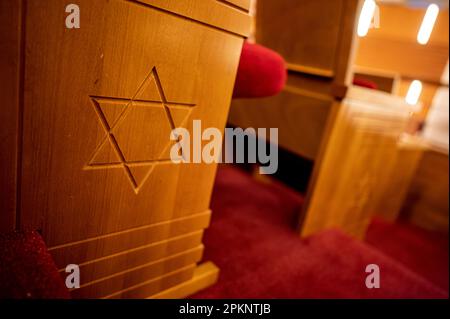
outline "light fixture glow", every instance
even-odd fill
[[[422,82],[418,80],[415,80],[410,84],[405,100],[408,104],[413,105],[417,104],[418,101],[422,92]]]
[[[444,69],[443,73],[441,77],[441,84],[448,86],[449,84],[449,60],[447,60],[447,63]]]
[[[439,12],[439,7],[435,4],[430,4],[427,9],[425,15],[418,33],[417,38],[418,43],[424,45],[428,42],[432,32],[435,23]]]
[[[357,31],[358,36],[362,37],[366,36],[369,30],[374,14],[376,8],[376,4],[374,0],[365,0],[360,14]]]

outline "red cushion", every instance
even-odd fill
[[[70,298],[70,295],[62,279],[52,258],[47,250],[46,246],[41,236],[36,232],[14,232],[6,234],[0,234],[0,299],[7,298]]]
[[[378,87],[376,83],[372,81],[360,78],[354,78],[353,81],[353,85],[367,88],[376,90]]]
[[[269,49],[257,44],[252,44],[245,41],[242,51],[233,94],[233,98],[245,98],[264,97],[274,95],[278,93],[283,89],[287,77],[287,73],[284,59],[277,53]]]

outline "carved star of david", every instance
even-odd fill
[[[90,96],[95,111],[98,116],[101,125],[105,133],[104,137],[96,148],[85,169],[122,169],[134,190],[137,194],[151,174],[156,165],[167,163],[171,163],[169,154],[170,148],[176,141],[170,141],[170,132],[177,127],[183,127],[186,123],[192,109],[195,105],[191,103],[168,102],[155,66],[131,98],[122,98],[98,96]]]

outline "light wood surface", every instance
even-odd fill
[[[380,23],[379,28],[370,29],[366,37],[360,39],[356,57],[356,65],[397,72],[405,77],[430,82],[439,83],[446,64],[448,60],[449,38],[449,13],[448,8],[441,8],[440,12],[427,45],[420,45],[417,41],[417,34],[423,19],[426,7],[414,8],[401,5],[397,5],[378,3],[380,10]]]
[[[280,53],[295,70],[298,65],[298,69],[305,68],[304,72],[328,76],[334,76],[336,72],[335,68],[338,63],[339,44],[342,40],[341,29],[345,14],[345,2],[352,2],[341,0],[332,1],[326,0],[302,1],[294,2],[287,0],[279,1],[259,1],[257,6],[256,27],[256,41]]]
[[[398,139],[407,126],[412,108],[401,99],[385,93],[353,87],[345,100],[334,105],[335,110],[328,126],[326,140],[322,146],[319,160],[315,165],[312,179],[309,186],[307,196],[300,219],[300,230],[302,236],[308,236],[325,229],[338,228],[357,238],[363,238],[368,225],[377,210],[378,202],[383,199],[382,192],[384,188],[380,186],[390,182],[390,166],[395,164],[395,156],[398,146]]]
[[[144,298],[147,296],[141,294],[141,291],[146,291],[157,288],[159,292],[158,282],[163,283],[165,275],[186,268],[189,272],[195,269],[195,264],[200,261],[203,251],[203,247],[201,246],[196,248],[184,251],[178,254],[175,254],[157,261],[141,264],[137,267],[130,268],[123,272],[118,272],[111,276],[106,276],[94,281],[85,283],[78,289],[72,291],[73,298],[96,298],[105,296],[108,298],[117,298],[121,296],[128,298]],[[151,284],[146,284],[146,282],[151,282]],[[128,287],[124,291],[123,287]]]
[[[218,280],[219,270],[214,264],[210,262],[206,262],[201,264],[197,267],[191,280],[168,289],[148,298],[155,299],[177,299],[184,298],[197,292],[205,288],[214,284]]]
[[[191,280],[193,277],[195,269],[196,269],[195,264],[193,264],[168,273],[156,279],[151,279],[142,283],[117,292],[110,295],[104,297],[103,299],[142,299],[146,298],[150,295],[152,295]]]
[[[256,42],[272,49],[281,54],[286,61],[289,72],[287,85],[280,95],[268,98],[247,100],[245,99],[233,100],[228,121],[235,126],[244,127],[277,127],[279,131],[279,142],[280,146],[296,154],[309,159],[315,159],[321,144],[326,122],[332,108],[333,101],[344,97],[347,86],[350,82],[352,58],[354,53],[355,39],[355,23],[360,2],[356,0],[344,1],[310,0],[304,1],[276,0],[258,1],[256,16]]]
[[[82,289],[73,291],[73,297],[144,298],[191,279],[202,254],[201,237],[210,220],[209,204],[216,168],[216,164],[173,164],[169,158],[169,151],[174,142],[168,138],[173,127],[184,127],[191,131],[193,119],[201,119],[203,127],[224,128],[243,41],[250,25],[250,18],[246,12],[247,1],[187,0],[179,1],[139,0],[81,0],[77,2],[81,11],[81,29],[65,29],[65,0],[44,1],[32,0],[24,2],[16,0],[13,5],[1,3],[9,16],[1,24],[1,35],[13,31],[6,46],[2,47],[1,56],[8,58],[5,70],[0,76],[2,83],[8,83],[7,107],[0,109],[2,119],[12,120],[10,125],[1,128],[1,137],[8,136],[8,143],[2,143],[2,210],[1,214],[2,230],[13,229],[16,215],[18,229],[39,229],[63,276],[65,265],[80,264]]]
[[[449,162],[448,151],[442,151],[431,146],[426,148],[418,164],[418,166],[413,177],[406,197],[402,208],[401,217],[421,227],[435,231],[448,232],[449,224],[449,201],[448,197],[449,191]]]
[[[280,146],[298,155],[311,159],[316,157],[323,132],[332,102],[331,98],[327,96],[312,95],[307,91],[296,90],[295,87],[288,86],[279,95],[269,98],[245,100],[246,99],[233,100],[232,105],[232,110],[227,122],[240,127],[265,127],[270,128],[274,127],[278,128],[278,137]]]
[[[237,9],[244,10],[245,12],[249,12],[250,8],[251,0],[216,0],[226,4],[234,7]]]
[[[408,78],[415,78],[431,82],[439,82],[448,58],[448,46],[437,46],[430,53],[430,48],[416,43],[405,43],[400,41],[388,39],[381,39],[375,38],[367,41],[360,40],[360,43],[356,63],[361,66],[371,66],[376,68],[395,71]],[[379,50],[380,47],[385,49]]]
[[[126,271],[129,269],[161,259],[166,258],[164,257],[182,253],[200,245],[203,233],[200,231],[172,238],[162,241],[153,243],[124,251],[119,253],[88,261],[78,264],[83,275],[83,283],[87,284],[100,278],[111,276],[118,272]],[[65,268],[61,268],[60,272],[64,276]]]
[[[360,39],[355,61],[358,66],[374,68],[399,74],[400,78],[397,95],[405,97],[411,81],[417,79],[422,81],[423,89],[419,101],[423,104],[423,108],[417,115],[417,122],[410,127],[410,132],[416,131],[427,114],[437,89],[440,85],[441,77],[448,60],[449,38],[449,8],[441,7],[428,43],[421,46],[417,41],[417,34],[425,14],[426,7],[410,7],[402,5],[379,3],[380,22],[379,27],[370,29],[367,36]]]
[[[16,218],[17,196],[16,192],[18,167],[20,165],[17,161],[20,141],[19,136],[19,128],[21,124],[19,113],[21,101],[21,72],[22,56],[21,52],[22,26],[21,22],[22,8],[20,1],[0,1],[0,8],[0,93],[3,102],[0,111],[0,142],[1,140],[0,152],[0,232],[5,232],[14,230],[16,226]]]
[[[184,19],[189,19],[208,26],[238,35],[247,36],[251,26],[251,21],[246,11],[235,10],[236,6],[245,8],[249,6],[249,0],[243,0],[222,1],[212,0],[185,0],[181,1],[177,0],[126,0],[164,11],[169,14],[178,16]]]
[[[379,173],[382,177],[376,186],[377,188],[376,192],[379,197],[375,203],[374,212],[376,215],[382,217],[385,221],[394,222],[398,220],[400,216],[401,209],[405,202],[408,191],[426,147],[422,141],[414,136],[405,135],[397,142],[397,147],[387,154],[384,154],[385,169]]]
[[[89,238],[81,241],[50,247],[49,249],[56,264],[59,268],[63,268],[70,263],[82,264],[93,260],[126,252],[137,247],[143,248],[163,243],[167,244],[171,240],[179,238],[187,234],[191,234],[208,227],[211,213],[209,210],[207,213],[195,214],[186,217],[131,229],[115,233],[111,233],[93,238]]]

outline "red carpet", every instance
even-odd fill
[[[396,260],[379,250],[389,245],[389,241],[377,242],[376,230],[369,236],[370,242],[378,244],[371,245],[353,240],[337,230],[332,230],[321,233],[306,240],[300,240],[294,229],[295,219],[302,202],[302,197],[286,187],[275,182],[269,185],[256,182],[243,172],[232,167],[222,167],[218,173],[212,202],[213,218],[204,240],[206,248],[204,259],[213,261],[221,270],[219,283],[197,294],[192,298],[446,298],[449,294],[437,285],[444,278],[425,279],[424,273],[433,267],[416,262],[410,271],[402,262],[412,262],[414,258],[406,257]],[[365,285],[365,266],[372,263],[379,264],[381,271],[381,289],[367,289]],[[382,230],[390,230],[384,225],[380,228],[375,225],[375,230],[379,229],[379,235],[385,236]],[[393,249],[389,251],[395,256],[397,250]],[[444,277],[448,279],[448,270]]]
[[[427,231],[412,225],[399,223],[391,224],[378,220],[374,220],[369,229],[366,238],[366,242],[405,265],[410,269],[432,282],[446,291],[449,289],[449,243],[447,234],[435,233]]]

